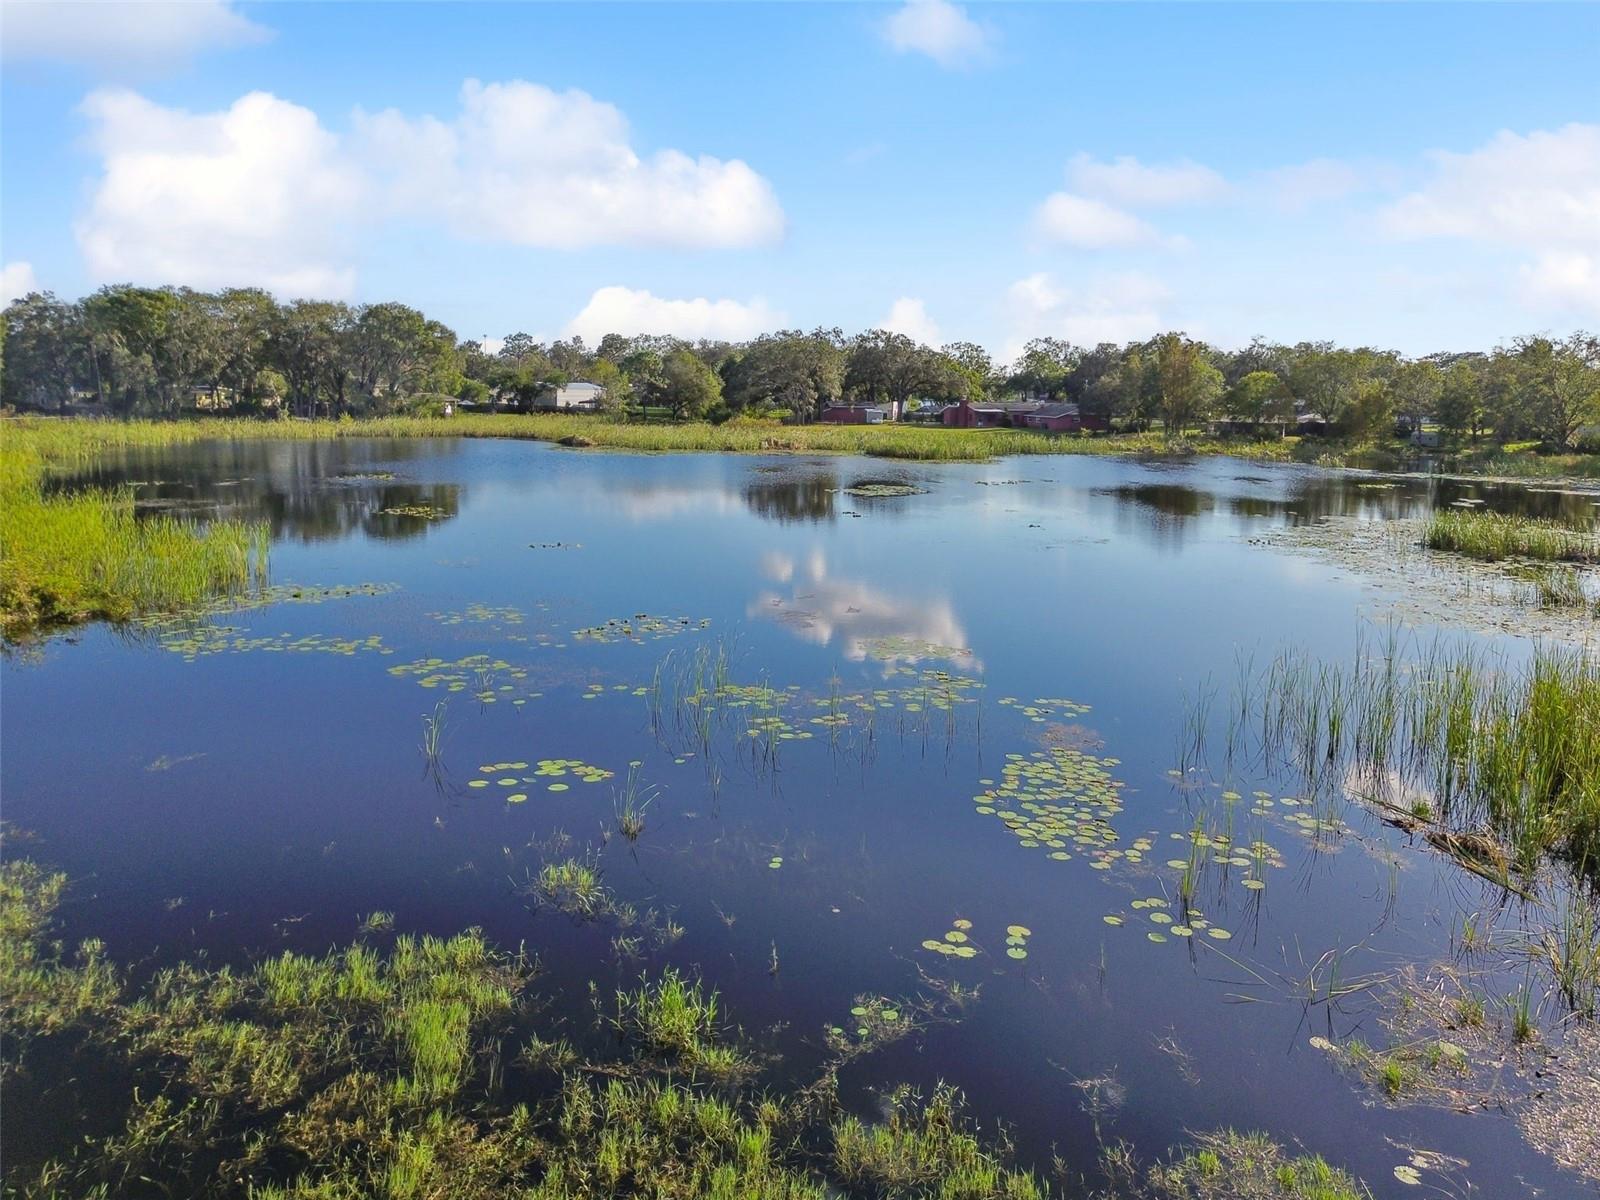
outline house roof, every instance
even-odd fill
[[[604,390],[603,386],[590,381],[578,380],[574,380],[560,386],[562,390],[577,388]]]
[[[1080,411],[1078,405],[1074,403],[1057,403],[1055,404],[1047,404],[1035,409],[1032,415],[1043,418],[1052,418],[1070,416],[1078,416]]]

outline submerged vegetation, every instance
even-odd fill
[[[182,963],[162,969],[136,991],[91,941],[70,958],[48,935],[67,880],[25,859],[0,866],[0,1016],[5,1020],[8,1106],[52,1089],[81,1104],[89,1091],[120,1096],[119,1123],[61,1132],[51,1146],[8,1147],[7,1196],[245,1196],[255,1200],[353,1200],[357,1197],[572,1200],[612,1197],[820,1200],[827,1196],[936,1196],[950,1200],[1042,1200],[1056,1189],[1012,1163],[1006,1143],[987,1146],[962,1114],[959,1094],[941,1083],[927,1100],[897,1088],[883,1123],[868,1123],[843,1109],[837,1095],[837,1065],[876,1043],[853,1044],[822,1063],[815,1083],[792,1089],[753,1086],[764,1062],[726,1021],[714,991],[671,970],[622,990],[582,1045],[533,1029],[537,972],[529,960],[495,951],[476,930],[445,938],[392,935],[386,913],[363,923],[360,941],[318,957],[287,952],[243,968]],[[1130,1197],[1358,1200],[1366,1191],[1318,1158],[1294,1158],[1264,1139],[1224,1132],[1169,1163],[1140,1170],[1124,1150],[1114,1156],[1120,1193]],[[868,1019],[898,1034],[900,1011],[877,1001]]]

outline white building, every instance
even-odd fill
[[[605,389],[600,385],[585,381],[574,381],[556,388],[555,392],[538,406],[562,410],[579,410],[590,411],[596,409],[604,395]]]

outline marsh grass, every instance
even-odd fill
[[[1194,1149],[1151,1171],[1147,1187],[1141,1187],[1136,1180],[1129,1182],[1128,1191],[1135,1196],[1149,1196],[1158,1200],[1371,1200],[1372,1192],[1351,1175],[1314,1154],[1294,1155],[1263,1134],[1227,1130],[1198,1136]]]
[[[85,491],[47,497],[41,487],[47,459],[9,435],[0,446],[0,628],[9,639],[36,627],[101,618],[124,620],[143,614],[176,611],[265,584],[269,537],[265,524],[218,521],[201,527],[169,516],[135,518],[132,492],[127,489]]]
[[[422,739],[420,748],[428,765],[432,769],[437,770],[441,763],[443,740],[445,736],[448,702],[442,700],[437,702],[432,713],[422,716],[423,730]]]
[[[638,988],[617,990],[613,1026],[624,1040],[632,1042],[694,1076],[726,1081],[751,1074],[755,1066],[733,1039],[720,1014],[717,993],[669,968],[656,979],[643,978]]]
[[[1592,531],[1544,519],[1496,513],[1450,509],[1434,512],[1424,529],[1422,543],[1430,549],[1459,553],[1484,561],[1499,561],[1515,558],[1552,562],[1592,562],[1600,559],[1600,544]]]
[[[630,763],[628,773],[621,789],[613,791],[613,807],[619,833],[630,842],[635,841],[643,833],[645,826],[645,812],[656,797],[658,791],[653,785],[648,787],[641,786],[638,763]]]
[[[980,1139],[952,1088],[940,1083],[925,1103],[906,1088],[895,1089],[887,1120],[873,1124],[841,1111],[832,1067],[812,1086],[755,1085],[759,1059],[727,1021],[716,993],[697,978],[667,971],[619,991],[589,1038],[565,1023],[561,1034],[532,1025],[542,1012],[532,962],[494,950],[476,930],[445,938],[398,936],[387,953],[359,943],[318,955],[286,953],[237,968],[183,962],[159,971],[135,992],[103,960],[87,974],[49,936],[67,881],[23,859],[0,867],[0,1006],[9,1068],[32,1040],[51,1039],[62,1053],[32,1058],[26,1071],[6,1074],[8,1104],[26,1104],[38,1093],[74,1097],[78,1076],[106,1066],[91,1103],[52,1146],[8,1147],[6,1193],[21,1198],[208,1197],[244,1200],[603,1200],[624,1195],[666,1200],[830,1200],[925,1196],[957,1200],[1044,1200],[1059,1193],[1012,1163],[1009,1143]],[[1139,1176],[1125,1196],[1345,1200],[1365,1193],[1305,1190],[1301,1182],[1345,1176],[1253,1142],[1248,1167],[1229,1149],[1240,1134],[1207,1135],[1206,1191],[1185,1190],[1189,1155]],[[1260,1164],[1290,1167],[1296,1190],[1261,1191],[1255,1185]],[[959,1007],[972,997],[964,990],[946,1001]]]
[[[1351,665],[1316,662],[1296,652],[1285,653],[1245,685],[1257,735],[1250,749],[1268,769],[1289,768],[1326,804],[1350,794],[1375,806],[1381,815],[1411,829],[1476,873],[1510,885],[1513,873],[1531,878],[1546,855],[1563,856],[1579,874],[1593,874],[1600,865],[1600,661],[1582,650],[1540,647],[1523,661],[1485,657],[1472,649],[1435,644],[1413,656],[1402,656],[1398,634],[1381,647],[1360,646]]]
[[[1287,459],[1290,447],[1278,442],[1233,441],[1205,438],[1176,443],[1152,433],[1066,438],[1035,431],[1004,429],[971,430],[913,426],[779,425],[758,422],[698,423],[624,423],[591,416],[554,414],[461,414],[450,418],[388,417],[363,420],[286,420],[216,419],[170,422],[117,422],[15,417],[5,423],[7,439],[25,437],[44,454],[62,462],[85,462],[105,448],[180,444],[202,440],[279,439],[321,439],[346,437],[499,437],[554,441],[579,437],[593,447],[630,450],[759,453],[840,453],[925,461],[977,461],[1008,455],[1104,454],[1121,455],[1226,454],[1257,458]]]
[[[1583,575],[1575,567],[1552,566],[1534,569],[1529,575],[1540,609],[1567,611],[1591,609],[1596,615],[1600,615],[1600,598],[1591,602],[1584,588]]]

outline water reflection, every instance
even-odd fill
[[[820,645],[838,644],[847,660],[858,662],[871,658],[889,665],[939,659],[979,670],[982,666],[969,647],[968,635],[947,598],[933,596],[918,599],[882,590],[866,583],[830,575],[825,553],[816,547],[801,562],[786,553],[770,552],[762,556],[762,574],[788,591],[786,595],[772,588],[757,594],[748,607],[748,616],[778,623],[800,639]]]
[[[52,478],[46,486],[54,492],[90,487],[132,489],[138,514],[180,513],[206,519],[266,520],[274,540],[307,543],[338,540],[358,533],[374,539],[403,540],[422,536],[432,524],[456,518],[460,510],[460,485],[453,482],[412,482],[405,477],[410,469],[459,452],[459,441],[338,439],[322,441],[207,442],[175,447],[134,447],[106,455],[81,471]]]
[[[831,471],[797,476],[776,467],[770,471],[756,474],[744,490],[744,499],[750,510],[758,516],[782,523],[806,522],[812,523],[836,520],[835,498],[839,487],[838,476]]]

